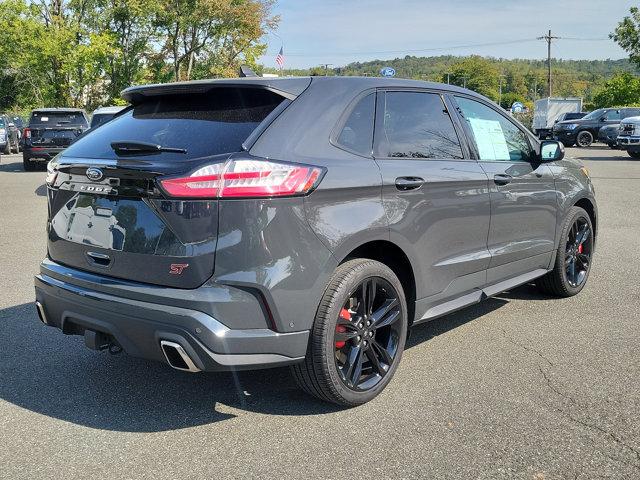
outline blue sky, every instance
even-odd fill
[[[278,0],[273,12],[281,16],[280,25],[276,33],[283,39],[286,61],[285,67],[300,68],[329,63],[340,66],[350,62],[401,57],[408,54],[422,56],[475,54],[507,58],[546,58],[546,42],[531,40],[546,33],[550,27],[554,34],[566,38],[555,41],[552,47],[552,56],[565,59],[614,59],[626,57],[626,53],[606,37],[637,1],[625,0],[405,0]],[[269,46],[266,55],[259,61],[268,66],[275,66],[275,57],[280,47],[280,39],[273,35],[267,35],[266,40]]]

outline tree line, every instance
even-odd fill
[[[0,110],[26,110],[35,106],[71,106],[91,109],[97,106],[118,103],[121,90],[133,84],[162,82],[235,75],[241,63],[256,66],[256,60],[266,49],[263,39],[266,32],[277,27],[280,18],[272,13],[273,0],[1,0],[0,5]]]

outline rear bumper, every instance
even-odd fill
[[[185,305],[183,290],[172,296],[169,289],[140,284],[121,283],[116,280],[70,269],[46,260],[42,265],[40,274],[35,277],[36,301],[47,325],[61,329],[65,334],[86,335],[86,331],[102,333],[110,337],[130,355],[151,360],[167,361],[161,347],[161,341],[171,342],[182,347],[199,370],[207,371],[267,368],[295,363],[304,359],[309,335],[309,330],[281,334],[267,327],[258,328],[231,328],[213,315]],[[227,286],[208,286],[185,292],[193,300],[192,305],[202,308],[201,298],[212,298],[209,310],[216,310],[216,298],[232,299],[242,305],[220,305],[219,312],[241,307],[245,302],[247,315],[256,314],[250,296],[230,295]],[[120,295],[112,292],[121,286]],[[248,325],[255,324],[255,320],[249,320]]]
[[[49,161],[58,154],[64,150],[64,148],[33,147],[25,145],[23,148],[23,156],[26,158],[35,160],[38,159],[44,161]]]

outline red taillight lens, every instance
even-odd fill
[[[322,172],[321,168],[302,165],[288,164],[263,160],[232,160],[224,164],[213,164],[199,169],[187,177],[161,180],[162,187],[168,194],[175,197],[222,198],[286,196],[304,195],[313,189],[319,182]]]
[[[25,128],[23,131],[23,136],[30,139],[31,137],[31,130],[29,128]]]

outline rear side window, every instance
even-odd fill
[[[433,93],[411,92],[387,92],[384,96],[383,116],[380,120],[380,132],[376,133],[377,141],[376,154],[381,157],[432,158],[463,159],[463,154],[455,129],[440,95]]]
[[[370,156],[372,150],[375,107],[375,96],[373,93],[362,98],[351,112],[341,131],[337,141],[339,144],[351,150],[363,155]]]
[[[605,114],[604,119],[606,121],[616,121],[621,120],[621,111],[619,110],[610,110]]]
[[[258,125],[285,99],[265,89],[235,88],[217,88],[205,93],[155,96],[129,109],[111,121],[90,132],[67,149],[65,155],[77,157],[115,159],[119,157],[111,147],[111,142],[140,142],[186,150],[186,154],[165,152],[161,155],[178,161],[240,151],[243,143]]]
[[[45,127],[68,126],[80,126],[87,127],[87,120],[82,112],[45,112],[33,112],[30,119],[29,125],[32,127]]]

